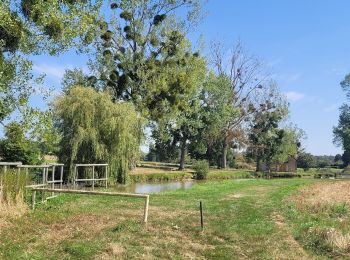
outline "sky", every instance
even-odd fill
[[[205,41],[204,54],[208,55],[210,51],[210,42],[219,40],[229,50],[238,39],[244,44],[246,50],[255,55],[264,62],[268,71],[290,103],[290,121],[305,131],[307,138],[303,143],[306,151],[316,155],[333,154],[342,153],[341,149],[333,145],[332,129],[337,123],[339,114],[338,109],[342,103],[346,102],[345,94],[341,89],[339,83],[350,70],[350,18],[349,14],[350,6],[350,0],[321,0],[315,1],[303,0],[209,0],[204,5],[205,16],[199,25],[189,34],[189,38],[195,43],[201,36]],[[77,67],[86,67],[87,58],[83,56],[77,56],[73,51],[56,57],[42,56],[33,57],[35,73],[46,73],[46,84],[55,87],[53,94],[60,92],[60,82],[65,70]],[[35,97],[31,102],[38,104],[41,100]]]

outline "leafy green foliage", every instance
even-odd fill
[[[172,109],[181,108],[182,104],[182,97],[192,92],[194,87],[189,80],[191,73],[191,67],[187,66],[187,71],[182,68],[194,59],[198,59],[188,47],[188,42],[183,31],[184,26],[191,25],[198,12],[199,1],[174,0],[157,1],[159,0],[135,1],[119,0],[112,3],[111,8],[114,15],[109,22],[100,24],[102,35],[96,51],[96,59],[92,60],[90,65],[97,81],[92,86],[101,89],[111,88],[115,100],[123,100],[132,101],[137,109],[145,116],[154,120],[163,117],[165,113]],[[175,17],[174,11],[181,10],[186,14],[188,19]],[[115,19],[118,15],[121,19]]]
[[[337,126],[333,128],[333,133],[334,137],[333,141],[337,146],[341,146],[343,148],[344,152],[342,158],[343,161],[345,166],[349,164],[350,162],[350,106],[347,104],[343,104],[340,108],[340,113],[339,117],[338,124]]]
[[[0,4],[0,91],[2,94],[0,100],[0,122],[2,122],[10,113],[27,105],[29,96],[34,92],[34,86],[41,82],[39,78],[35,79],[31,71],[32,67],[32,63],[28,60],[28,55],[48,54],[52,55],[56,55],[73,47],[81,48],[87,44],[86,39],[89,36],[92,40],[100,29],[96,27],[96,23],[102,0],[91,1],[79,0],[75,1],[61,0],[40,0],[36,1],[30,0],[3,0]]]
[[[309,170],[311,168],[315,167],[316,162],[314,156],[312,154],[304,152],[298,154],[297,163],[298,167],[303,168],[305,170]]]
[[[106,92],[98,92],[91,88],[86,88],[77,86],[69,89],[66,94],[60,97],[55,101],[54,106],[56,121],[56,125],[62,137],[60,145],[61,149],[60,154],[60,160],[72,167],[74,163],[108,163],[110,172],[116,181],[123,183],[127,182],[127,173],[138,157],[141,138],[142,123],[132,104],[124,102],[118,103],[112,103],[110,95]]]
[[[0,145],[0,149],[1,155],[3,161],[14,162],[21,162],[24,164],[38,164],[41,160],[41,154],[38,143],[35,143],[27,139],[24,132],[23,128],[19,123],[13,122],[6,125],[5,130],[5,138],[1,141]]]
[[[289,157],[293,157],[297,155],[300,144],[300,138],[303,136],[301,131],[293,127],[280,128],[279,125],[282,120],[288,115],[288,110],[287,106],[281,98],[280,103],[275,103],[275,108],[271,110],[267,110],[257,113],[252,123],[251,130],[249,137],[251,145],[249,150],[256,159],[259,166],[260,159],[264,161],[270,169],[271,163],[282,163],[287,161]]]
[[[200,180],[205,179],[206,179],[209,172],[209,165],[208,161],[204,160],[198,160],[200,161],[196,161],[194,165],[195,175],[196,179]]]

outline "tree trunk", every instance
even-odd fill
[[[227,166],[227,155],[228,145],[226,141],[227,140],[224,140],[222,153],[222,157],[221,168],[225,169]]]
[[[180,163],[179,170],[184,170],[185,168],[185,164],[186,148],[186,139],[182,141],[180,149]]]
[[[256,166],[256,171],[257,173],[260,169],[260,157],[257,157]]]

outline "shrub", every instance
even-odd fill
[[[236,161],[235,166],[234,168],[239,169],[251,170],[255,170],[255,166],[252,166],[251,164],[244,162],[237,162]]]
[[[208,161],[204,160],[200,160],[196,162],[195,162],[194,166],[195,174],[196,179],[199,180],[206,179],[209,171],[209,165]]]
[[[0,145],[0,153],[3,161],[13,162],[16,161],[20,161],[24,164],[39,164],[41,160],[41,155],[40,150],[37,143],[27,139],[24,131],[23,126],[16,122],[12,122],[5,126],[5,139],[1,140]]]

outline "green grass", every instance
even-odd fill
[[[210,171],[207,176],[207,179],[210,180],[215,180],[234,179],[238,179],[253,178],[254,176],[254,172],[250,171],[242,170],[216,170],[214,171]]]
[[[147,226],[142,225],[143,201],[139,199],[89,196],[65,195],[37,207],[35,211],[15,220],[5,228],[0,229],[0,259],[6,259],[157,259],[186,259],[191,258],[214,259],[297,259],[310,257],[311,252],[305,251],[293,238],[292,231],[284,220],[285,213],[289,221],[293,221],[283,199],[301,187],[316,182],[312,179],[295,179],[255,180],[229,180],[200,183],[187,190],[177,190],[151,195],[150,203],[149,222]],[[200,228],[198,207],[199,201],[203,201],[205,228],[203,233]]]

